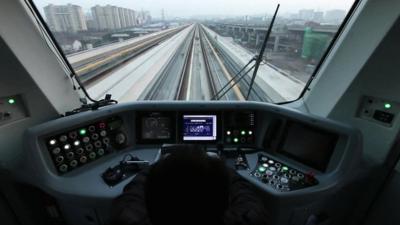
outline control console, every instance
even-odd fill
[[[119,117],[113,117],[98,121],[72,129],[62,133],[48,137],[46,141],[47,148],[50,154],[55,167],[60,174],[63,174],[104,156],[124,146],[127,142],[127,138],[123,130],[122,121]]]
[[[312,173],[304,173],[289,166],[279,161],[273,159],[264,154],[260,153],[259,152],[257,165],[250,175],[262,182],[278,191],[283,192],[287,192],[305,188],[312,186],[319,184]]]

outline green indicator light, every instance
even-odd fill
[[[82,134],[82,136],[86,134],[87,130],[86,132],[86,129],[80,129],[79,132],[81,136]]]
[[[252,131],[248,131],[248,134],[251,135],[254,133]]]
[[[283,171],[287,171],[288,169],[288,167],[284,166],[282,168]]]
[[[236,143],[240,140],[238,138],[234,138],[234,142]]]
[[[386,109],[390,109],[391,108],[391,104],[389,103],[385,103],[384,106]]]
[[[9,99],[8,100],[9,105],[10,104],[14,104],[15,103],[15,99],[11,98]]]
[[[241,135],[245,135],[246,133],[243,129],[241,132]]]
[[[266,170],[266,168],[264,167],[260,167],[257,169],[261,172],[265,172]]]

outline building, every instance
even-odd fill
[[[92,15],[98,30],[114,30],[133,27],[136,25],[136,12],[133,10],[119,7],[110,5],[102,6],[97,5],[91,8]]]
[[[313,19],[314,15],[314,10],[312,9],[302,9],[304,10],[300,10],[299,13],[299,19],[305,20],[307,21],[311,21]]]
[[[312,21],[320,23],[322,23],[324,19],[324,13],[321,11],[315,11],[313,17]]]
[[[84,14],[81,7],[77,5],[70,4],[64,5],[58,5],[48,4],[44,9],[46,19],[49,26],[52,31],[59,32],[74,32],[87,30],[87,26]]]
[[[326,12],[325,17],[325,21],[330,23],[339,24],[343,21],[346,15],[346,11],[344,10],[334,9],[336,10],[330,10]]]

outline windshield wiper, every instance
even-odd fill
[[[75,72],[74,68],[72,66],[63,52],[63,51],[47,24],[41,16],[39,11],[34,3],[30,0],[24,0],[33,14],[36,22],[43,35],[47,38],[46,42],[49,46],[51,44],[50,48],[55,48],[62,60],[61,60],[64,65],[70,72],[69,76],[72,82],[73,90],[81,90],[84,94],[86,98],[79,98],[82,103],[81,107],[65,113],[66,116],[89,110],[95,110],[101,107],[113,104],[117,104],[118,101],[111,99],[111,94],[106,94],[105,98],[100,100],[96,100],[91,97],[82,83],[80,79]],[[78,83],[78,88],[74,85],[74,80]],[[91,101],[93,103],[87,103],[87,100]]]
[[[211,99],[212,100],[217,100],[221,99],[224,95],[236,85],[253,69],[254,69],[253,74],[251,78],[247,95],[245,99],[248,100],[252,90],[257,73],[260,65],[263,60],[263,56],[267,45],[267,41],[268,41],[280,6],[280,4],[278,4],[275,11],[271,21],[268,29],[262,46],[258,55],[254,56],[246,65],[227,82]],[[250,64],[255,61],[255,64],[251,66],[250,65]],[[241,73],[246,70],[246,72],[242,74]],[[224,90],[224,89],[228,87],[228,89]],[[234,79],[239,78],[236,80]]]

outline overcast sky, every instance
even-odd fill
[[[237,15],[272,14],[277,4],[281,3],[280,13],[294,13],[301,9],[312,9],[324,11],[334,9],[340,9],[349,10],[354,1],[355,0],[34,0],[40,10],[45,6],[50,3],[58,5],[70,3],[80,5],[86,13],[91,7],[97,4],[102,5],[109,4],[122,7],[130,8],[136,10],[146,10],[150,11],[153,17],[160,17],[163,8],[167,17],[180,17],[185,18],[193,16],[210,15]]]

